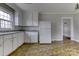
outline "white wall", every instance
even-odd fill
[[[74,15],[74,22],[73,20],[74,24],[73,23],[74,30],[74,40],[78,42],[79,42],[79,13],[78,13]]]
[[[52,41],[57,40],[58,41],[62,40],[62,35],[61,37],[62,33],[61,30],[62,32],[61,25],[61,17],[68,17],[66,16],[71,17],[73,17],[73,14],[40,14],[39,18],[39,22],[40,20],[51,21],[52,23]]]

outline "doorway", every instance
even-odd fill
[[[62,17],[62,38],[65,42],[65,39],[67,41],[68,40],[72,40],[73,36],[73,18],[71,17]]]

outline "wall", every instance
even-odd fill
[[[47,21],[51,21],[52,25],[52,32],[51,30],[52,34],[52,41],[57,40],[55,41],[59,41],[62,40],[62,36],[60,35],[62,35],[61,22],[61,17],[73,17],[73,14],[40,14],[39,19],[39,21],[43,20]]]
[[[74,24],[73,23],[74,30],[74,40],[78,42],[79,42],[79,13],[78,13],[74,15],[74,22],[73,20]]]

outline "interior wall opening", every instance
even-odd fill
[[[63,40],[71,40],[71,19],[67,18],[64,18],[63,21]]]

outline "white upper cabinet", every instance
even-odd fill
[[[16,11],[15,14],[15,26],[22,26],[22,12],[18,11],[20,12]]]
[[[23,14],[23,26],[38,26],[38,12],[36,11],[26,12],[26,10]]]
[[[33,11],[32,16],[33,22],[33,26],[38,26],[38,12],[37,11]]]
[[[23,17],[23,26],[32,26],[32,12],[24,12]]]

